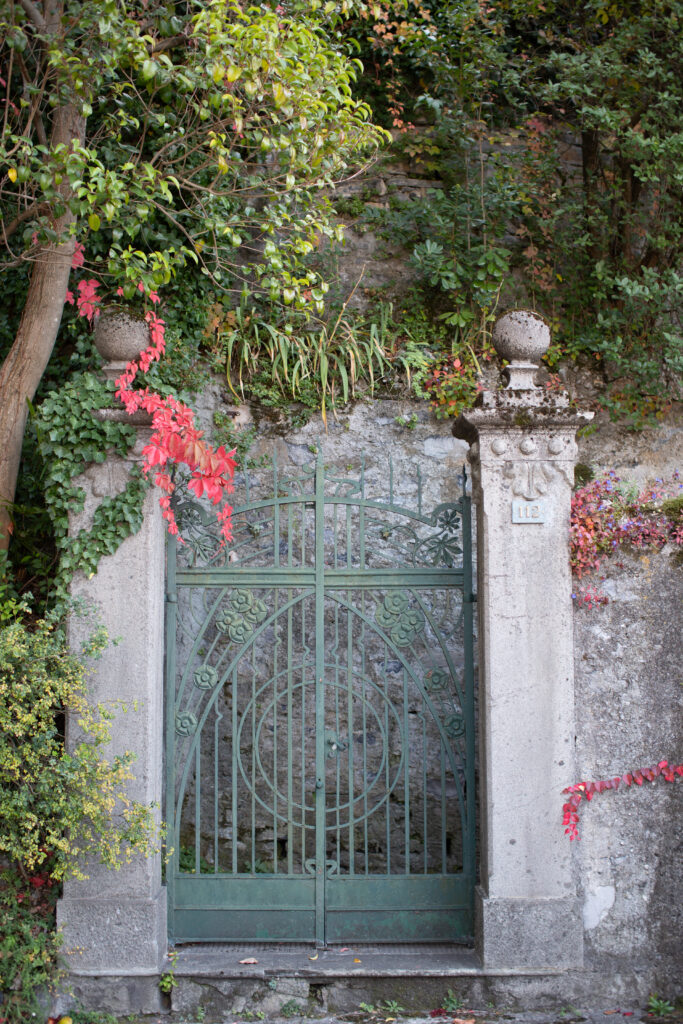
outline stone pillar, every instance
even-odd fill
[[[165,580],[165,530],[155,493],[146,495],[143,523],[138,533],[127,538],[114,554],[101,559],[97,573],[89,579],[80,574],[73,580],[72,595],[91,607],[108,632],[111,643],[89,676],[89,689],[94,703],[121,702],[129,707],[125,713],[115,708],[108,755],[132,751],[136,756],[128,795],[139,803],[161,805],[163,749],[163,603]],[[167,944],[165,888],[161,884],[160,855],[150,858],[137,856],[116,872],[91,861],[84,865],[88,879],[67,881],[57,909],[58,925],[64,936],[63,954],[72,975],[157,975],[166,955]],[[149,417],[141,416],[136,420],[137,442],[128,461],[115,457],[89,467],[77,482],[86,492],[85,510],[70,517],[70,533],[90,527],[94,511],[104,497],[120,492],[125,485],[129,463],[141,460],[140,451],[149,436]],[[109,363],[104,376],[113,377],[148,344],[147,324],[120,314],[114,318],[103,316],[96,332],[96,344]],[[72,614],[69,624],[69,640],[76,652],[94,624]],[[124,411],[111,409],[97,415],[131,421]]]
[[[535,386],[538,361],[550,343],[550,331],[541,317],[530,311],[513,311],[498,319],[492,339],[499,354],[510,361],[505,389],[482,392],[475,408],[461,415],[454,426],[454,434],[469,441],[477,519],[478,572],[481,873],[476,899],[476,940],[483,967],[524,969],[579,966],[582,962],[582,923],[572,875],[570,847],[562,826],[562,789],[574,780],[574,710],[573,637],[569,546],[570,500],[576,454],[575,431],[589,416],[569,408],[569,396]]]

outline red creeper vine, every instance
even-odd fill
[[[152,416],[152,436],[143,450],[143,472],[146,476],[154,468],[154,482],[162,492],[159,503],[170,534],[180,537],[170,499],[176,486],[168,469],[169,465],[185,465],[191,474],[186,486],[198,497],[206,496],[215,507],[223,543],[231,538],[231,508],[225,497],[233,491],[232,481],[236,464],[232,454],[222,446],[214,449],[204,441],[203,432],[195,426],[194,413],[187,405],[171,396],[163,397],[147,388],[136,390],[132,386],[139,373],[146,374],[153,363],[160,360],[165,351],[165,323],[152,308],[145,314],[150,336],[150,344],[136,359],[128,363],[125,370],[116,381],[116,395],[130,416],[141,409]],[[99,281],[92,279],[78,281],[76,299],[72,292],[67,292],[66,301],[76,305],[79,314],[92,322],[100,313]],[[83,265],[83,247],[78,242],[72,262],[73,269]],[[152,290],[147,297],[154,306],[159,302],[159,295]],[[140,283],[137,287],[144,296],[144,286]]]
[[[562,794],[570,794],[567,800],[563,805],[563,824],[565,828],[565,833],[571,841],[580,839],[578,832],[579,815],[578,808],[583,798],[590,802],[594,796],[609,790],[617,790],[622,784],[629,787],[635,784],[642,787],[644,781],[653,781],[660,776],[666,781],[671,782],[675,781],[676,776],[683,776],[683,764],[674,765],[670,766],[665,759],[654,765],[605,780],[580,782],[564,789]]]

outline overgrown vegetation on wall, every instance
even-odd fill
[[[489,328],[502,305],[532,305],[548,317],[555,333],[549,368],[570,357],[603,375],[603,406],[635,427],[661,416],[679,395],[682,372],[683,27],[677,3],[590,0],[578,7],[567,0],[371,0],[270,2],[247,10],[232,0],[201,4],[60,1],[16,4],[0,0],[0,88],[4,111],[0,144],[0,200],[3,296],[0,333],[0,679],[23,680],[28,710],[13,726],[17,750],[37,736],[23,768],[0,746],[0,799],[15,809],[0,890],[1,909],[16,923],[3,954],[0,987],[15,994],[45,980],[56,950],[49,930],[53,885],[68,870],[59,837],[85,810],[86,788],[96,783],[106,804],[129,768],[121,762],[100,778],[93,759],[104,741],[103,726],[88,718],[92,753],[64,754],[61,714],[82,708],[82,674],[42,615],[64,591],[65,572],[94,565],[138,520],[144,485],[135,477],[122,499],[102,505],[94,538],[66,539],[66,507],[81,498],[72,481],[87,463],[127,449],[129,430],[94,422],[91,411],[108,401],[86,323],[68,306],[70,265],[81,264],[81,295],[134,304],[156,287],[161,293],[168,359],[149,373],[150,385],[181,398],[203,386],[208,367],[221,371],[234,394],[270,407],[293,406],[298,416],[344,404],[359,392],[412,394],[429,401],[438,416],[453,416],[474,399],[492,353]],[[680,505],[649,509],[602,482],[576,494],[575,567],[592,566],[616,543],[681,543]],[[374,235],[407,270],[399,285],[365,294],[360,270],[345,292],[335,274],[345,224]],[[53,831],[20,848],[16,793],[43,794],[40,815]],[[395,192],[384,183],[393,164],[426,186]],[[383,143],[382,162],[354,188],[342,185]],[[47,764],[66,773],[64,793],[47,795],[41,771]],[[32,593],[38,620],[32,620],[20,597]],[[25,420],[22,473],[14,491]],[[602,599],[596,589],[583,591],[587,604]],[[38,966],[27,981],[27,950]],[[127,838],[145,845],[137,825]]]
[[[60,939],[54,930],[54,907],[61,880],[67,876],[82,877],[76,858],[89,855],[114,868],[128,862],[133,852],[148,853],[159,845],[151,809],[135,803],[126,796],[126,783],[132,776],[130,755],[105,759],[102,752],[109,738],[109,721],[115,708],[92,708],[86,698],[86,673],[82,663],[68,652],[63,634],[53,624],[43,620],[27,625],[17,620],[7,623],[0,620],[0,917],[3,923],[0,932],[0,1015],[10,1024],[31,1019],[41,987],[53,977]],[[70,715],[70,728],[80,730],[67,752],[63,743],[67,711]],[[84,656],[98,656],[107,640],[97,632]]]
[[[398,302],[390,284],[374,298],[369,314],[348,318],[350,337],[379,340],[386,357],[385,382],[414,367],[417,394],[424,398],[424,378],[430,379],[429,396],[439,414],[455,414],[475,396],[482,361],[488,359],[489,324],[502,304],[530,304],[547,315],[555,331],[549,366],[566,357],[587,362],[603,377],[602,405],[634,426],[659,417],[679,395],[683,363],[681,254],[683,240],[680,82],[683,71],[680,14],[675,4],[654,0],[636,6],[626,3],[497,3],[386,1],[358,6],[336,30],[347,45],[357,44],[365,68],[356,88],[395,140],[383,160],[399,161],[409,175],[435,187],[396,194],[370,177],[366,187],[336,201],[344,220],[384,238],[387,255],[404,258],[414,277],[412,293]],[[300,367],[294,350],[287,370],[266,384],[262,376],[275,336],[299,340],[308,351],[323,343],[335,311],[329,304],[315,327],[273,307],[250,309],[248,321],[231,309],[216,321],[230,378],[238,373],[244,394],[271,402],[294,398],[320,402],[321,374],[318,365]],[[368,374],[374,350],[355,372]],[[326,252],[310,256],[324,267]],[[337,382],[337,398],[348,393]],[[242,355],[249,348],[249,368]]]
[[[297,3],[246,17],[216,0],[199,19],[171,17],[164,3],[152,5],[144,26],[133,11],[108,11],[101,31],[118,37],[101,96],[81,95],[67,70],[41,71],[43,28],[14,7],[1,60],[10,111],[4,130],[3,220],[14,228],[4,275],[19,312],[26,297],[30,264],[55,233],[46,211],[69,178],[71,220],[65,235],[82,239],[86,270],[134,303],[140,280],[146,290],[174,281],[161,292],[171,359],[157,372],[171,391],[200,387],[206,362],[223,372],[234,394],[268,406],[294,406],[296,416],[346,403],[357,391],[407,393],[429,401],[439,417],[455,415],[474,399],[491,354],[490,324],[503,304],[531,304],[545,313],[555,329],[549,367],[566,357],[586,362],[604,377],[603,405],[636,426],[663,413],[678,393],[683,365],[681,333],[681,79],[683,47],[676,5],[657,0],[636,6],[592,0],[580,10],[568,3],[383,0],[322,5]],[[52,551],[32,539],[44,517],[40,492],[66,434],[48,452],[29,423],[23,464],[28,467],[12,513],[14,571],[30,590],[55,560]],[[86,147],[69,166],[55,149],[46,164],[39,137],[19,133],[27,112],[13,97],[45,72],[40,101],[74,88],[86,120]],[[343,223],[383,239],[387,255],[402,259],[414,284],[363,296],[362,274],[345,294],[335,276]],[[37,405],[55,381],[93,366],[86,331],[67,315]],[[379,141],[368,114],[393,137],[374,172],[353,192],[335,187],[357,157]],[[384,170],[396,161],[431,188],[387,192]],[[76,60],[88,60],[100,43],[83,13]],[[181,164],[173,140],[190,130],[198,143],[190,162]],[[9,350],[18,320],[8,313],[0,324],[0,354]],[[49,37],[56,54],[71,45],[68,29]]]

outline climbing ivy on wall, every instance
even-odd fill
[[[44,464],[45,501],[52,523],[59,560],[54,583],[53,598],[59,603],[65,599],[67,585],[76,569],[93,574],[102,555],[112,553],[126,536],[136,531],[141,523],[142,501],[148,485],[139,472],[132,469],[128,482],[119,495],[103,499],[96,511],[92,527],[69,537],[69,513],[76,514],[84,508],[85,490],[74,481],[91,463],[102,463],[113,455],[126,457],[136,432],[127,424],[98,418],[92,414],[112,405],[114,388],[89,371],[75,376],[58,391],[51,391],[41,404],[34,419],[39,451]]]

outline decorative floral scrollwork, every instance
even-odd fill
[[[185,542],[178,550],[177,556],[181,565],[224,565],[226,560],[227,549],[215,528],[216,524],[210,512],[192,499],[185,499],[172,503],[180,533]]]
[[[424,684],[426,692],[433,693],[441,693],[447,689],[451,681],[450,673],[446,670],[442,669],[432,669],[425,677]]]
[[[261,599],[255,599],[250,609],[244,613],[245,618],[254,628],[263,622],[267,615],[267,606]]]
[[[228,607],[220,610],[216,617],[216,628],[221,632],[228,635],[235,642],[242,643],[249,635],[252,631],[249,625],[238,612],[233,609]]]
[[[244,614],[252,607],[254,600],[253,594],[249,590],[238,589],[233,592],[230,599],[230,606],[237,612]]]
[[[182,736],[189,736],[194,734],[197,728],[197,718],[193,713],[185,711],[177,713],[175,717],[175,725],[176,733]]]
[[[218,613],[215,620],[216,628],[221,632],[228,635],[233,642],[243,644],[248,640],[255,628],[264,621],[268,613],[266,604],[260,599],[254,597],[253,592],[242,589],[234,590],[227,607],[222,608]]]
[[[407,646],[414,641],[425,628],[425,618],[423,612],[416,608],[410,608],[407,596],[402,593],[390,593],[385,598],[383,604],[378,607],[375,616],[378,625],[389,633],[390,638],[399,647]]]
[[[461,530],[461,515],[458,507],[453,504],[442,504],[435,509],[431,518],[431,525],[438,531],[419,542],[415,551],[415,565],[419,560],[435,566],[440,565],[451,567],[455,564],[457,556],[462,554],[462,548],[459,542]]]
[[[194,672],[194,685],[200,689],[207,690],[213,689],[218,680],[218,675],[215,669],[211,666],[207,665],[203,665]]]
[[[442,505],[435,510],[433,516],[434,525],[443,532],[454,534],[460,530],[460,513],[454,505]]]
[[[448,736],[452,738],[456,738],[463,735],[465,731],[465,722],[463,714],[452,714],[447,717],[444,723],[444,728]]]

